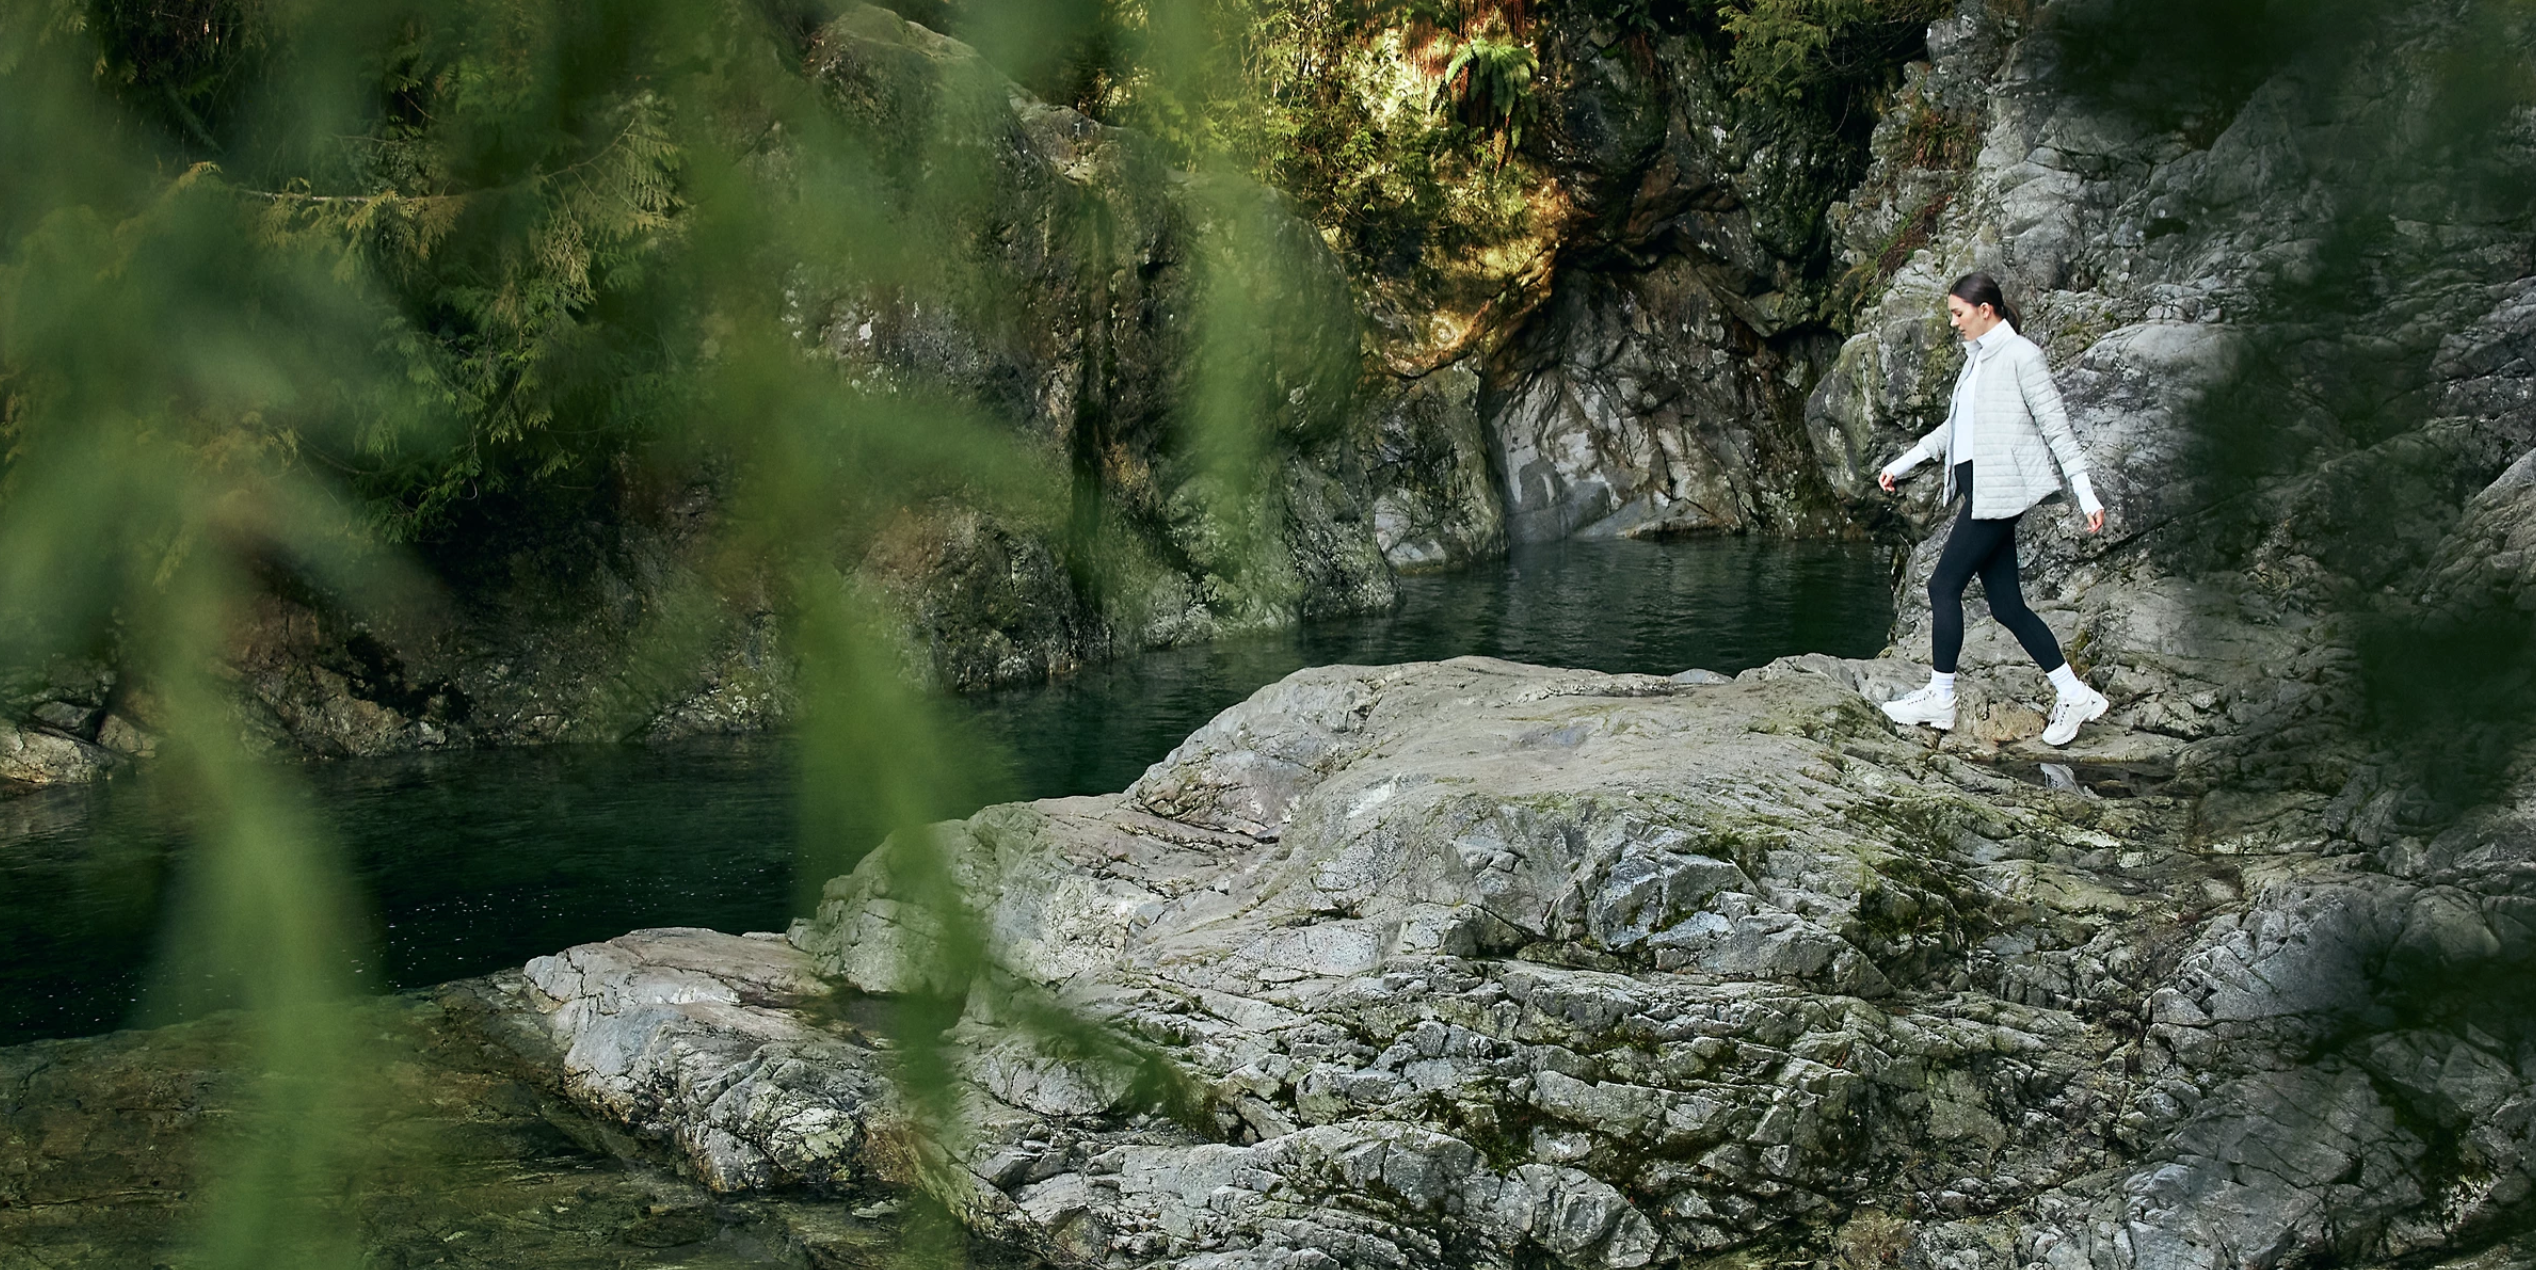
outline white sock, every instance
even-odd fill
[[[2065,661],[2062,666],[2048,673],[2049,677],[2059,696],[2064,699],[2076,698],[2086,691],[2085,686],[2075,673],[2074,668]]]
[[[1928,687],[1939,699],[1952,699],[1955,694],[1955,673],[1933,672]]]

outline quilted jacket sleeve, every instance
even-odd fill
[[[1951,414],[1948,420],[1926,435],[1918,442],[1917,449],[1925,458],[1936,459],[1942,463],[1948,455],[1952,421]]]
[[[2038,349],[2028,344],[2028,352],[2014,361],[2016,380],[2030,416],[2043,436],[2064,476],[2072,480],[2089,472],[2086,456],[2076,436],[2061,396],[2050,375],[2046,359]]]

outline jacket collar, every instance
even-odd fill
[[[2016,335],[2014,327],[2003,319],[1983,335],[1972,341],[1971,357],[1986,359],[1994,354]]]

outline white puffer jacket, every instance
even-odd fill
[[[1949,419],[1884,470],[1897,478],[1930,457],[1943,460],[1946,485],[1942,501],[1953,501],[1955,465],[1969,459],[1974,465],[1973,518],[2009,519],[2062,492],[2064,476],[2076,490],[2082,510],[2091,513],[2100,507],[2089,482],[2087,462],[2040,347],[2004,323],[1969,350]],[[1962,390],[1967,379],[1973,380],[1968,399]],[[1965,411],[1973,414],[1968,427],[1962,426]]]

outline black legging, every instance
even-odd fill
[[[1957,465],[1955,482],[1964,506],[1927,585],[1933,618],[1932,647],[1934,669],[1940,673],[1955,674],[1964,639],[1963,594],[1973,575],[1981,578],[1993,616],[2013,633],[2025,650],[2047,674],[2066,662],[2053,632],[2023,601],[2014,535],[2022,515],[2000,520],[1973,519],[1973,467],[1969,461]]]

